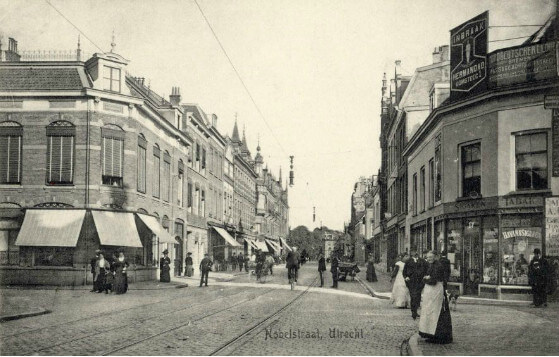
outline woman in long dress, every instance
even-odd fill
[[[368,261],[367,265],[366,280],[370,282],[376,282],[378,281],[374,265],[374,257],[371,255]]]
[[[168,250],[166,249],[163,251],[164,257],[160,259],[160,282],[169,282],[171,281],[170,276],[170,265],[171,261],[169,257],[168,256]]]
[[[114,263],[115,277],[113,285],[113,291],[117,294],[122,294],[126,293],[128,288],[127,273],[127,268],[129,265],[124,256],[124,253],[121,251],[118,258],[116,259]]]
[[[409,256],[406,254],[400,255],[398,260],[395,265],[391,280],[394,279],[394,283],[392,291],[391,302],[394,305],[399,308],[406,308],[410,306],[411,300],[409,292],[404,280],[403,273],[405,262]]]
[[[421,299],[421,314],[419,324],[419,335],[427,339],[428,342],[439,343],[444,344],[452,342],[452,325],[448,301],[443,285],[445,277],[444,267],[440,262],[435,260],[435,253],[432,251],[427,254],[428,269],[423,279],[425,283]]]
[[[106,287],[106,274],[110,273],[110,265],[108,261],[104,257],[103,253],[98,253],[98,258],[95,263],[95,270],[96,278],[94,284],[94,291],[101,294],[104,290],[108,294],[108,290]]]

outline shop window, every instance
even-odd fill
[[[522,217],[508,216],[503,217],[503,228],[501,249],[502,269],[502,283],[508,285],[528,285],[528,265],[533,256],[533,250],[536,248],[542,249],[542,237],[541,220],[536,217],[526,216]]]
[[[158,198],[160,197],[160,178],[161,180],[160,173],[160,149],[157,145],[153,147],[153,197]]]
[[[488,284],[497,284],[498,280],[498,220],[496,216],[483,217],[483,271],[482,282]]]
[[[22,151],[22,141],[23,129],[19,124],[12,122],[4,122],[0,124],[0,184],[21,184]]]
[[[462,278],[463,274],[462,269],[462,219],[453,219],[448,221],[447,226],[447,243],[448,253],[447,258],[449,259],[451,266],[451,272],[450,281],[458,282],[462,282]]]
[[[547,143],[547,133],[535,133],[531,134],[516,135],[515,140],[516,170],[516,188],[519,190],[544,189],[548,189],[548,166]]]
[[[481,268],[482,260],[482,246],[480,234],[480,217],[464,218],[463,233],[463,256],[464,260],[463,271],[465,275],[464,283],[465,293],[477,295],[478,291],[478,286],[481,281],[482,272]]]
[[[60,247],[37,247],[33,248],[34,254],[34,266],[73,266],[73,256],[74,248]]]
[[[62,184],[73,184],[74,166],[75,127],[70,123],[66,122],[55,122],[47,127],[47,184],[51,185]]]
[[[0,230],[0,265],[19,265],[19,246],[15,246],[15,242],[19,231],[14,230]]]
[[[151,248],[148,255],[149,258],[147,264],[152,266],[155,267],[159,266],[159,237],[155,235],[152,235],[151,242]]]
[[[446,249],[444,238],[443,225],[443,221],[436,221],[434,225],[434,250],[443,253]]]
[[[115,130],[106,128],[102,128],[102,185],[109,185],[117,187],[122,187],[123,183],[123,171],[124,131],[120,130]]]
[[[462,197],[476,197],[480,196],[481,192],[481,143],[476,143],[471,145],[462,146],[461,150],[462,174]]]
[[[144,137],[141,134],[138,138],[138,145],[137,168],[137,190],[142,193],[146,193],[146,155],[147,143]]]

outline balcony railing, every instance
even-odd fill
[[[27,51],[22,51],[19,53],[21,57],[19,61],[81,61],[85,61],[91,57],[93,54],[82,51],[81,52],[78,60],[78,55],[77,50],[51,50],[47,51],[35,50],[29,50]]]

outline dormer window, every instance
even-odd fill
[[[121,92],[121,69],[107,66],[104,66],[104,89],[115,92]]]

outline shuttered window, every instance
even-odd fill
[[[160,197],[160,151],[159,147],[155,146],[153,149],[153,163],[154,161],[153,168],[153,195],[156,199]]]
[[[124,140],[124,132],[102,128],[102,183],[105,185],[109,185],[118,187],[122,187],[123,183],[123,162]]]
[[[142,193],[146,193],[146,146],[147,144],[144,138],[140,136],[138,139],[137,172],[137,190]]]
[[[170,157],[166,152],[164,155],[164,159],[162,173],[162,187],[161,191],[162,195],[162,199],[166,202],[170,202],[170,170],[171,172],[170,165]]]
[[[22,135],[15,132],[8,133],[0,128],[0,184],[21,184]],[[22,128],[13,128],[17,130]]]
[[[191,182],[188,182],[187,185],[187,208],[189,213],[192,213],[193,199],[193,187]]]
[[[75,135],[75,127],[69,123],[63,122],[64,123],[56,122],[47,127],[47,176],[46,178],[47,184],[53,185],[58,184],[73,184],[74,172],[74,157]]]

